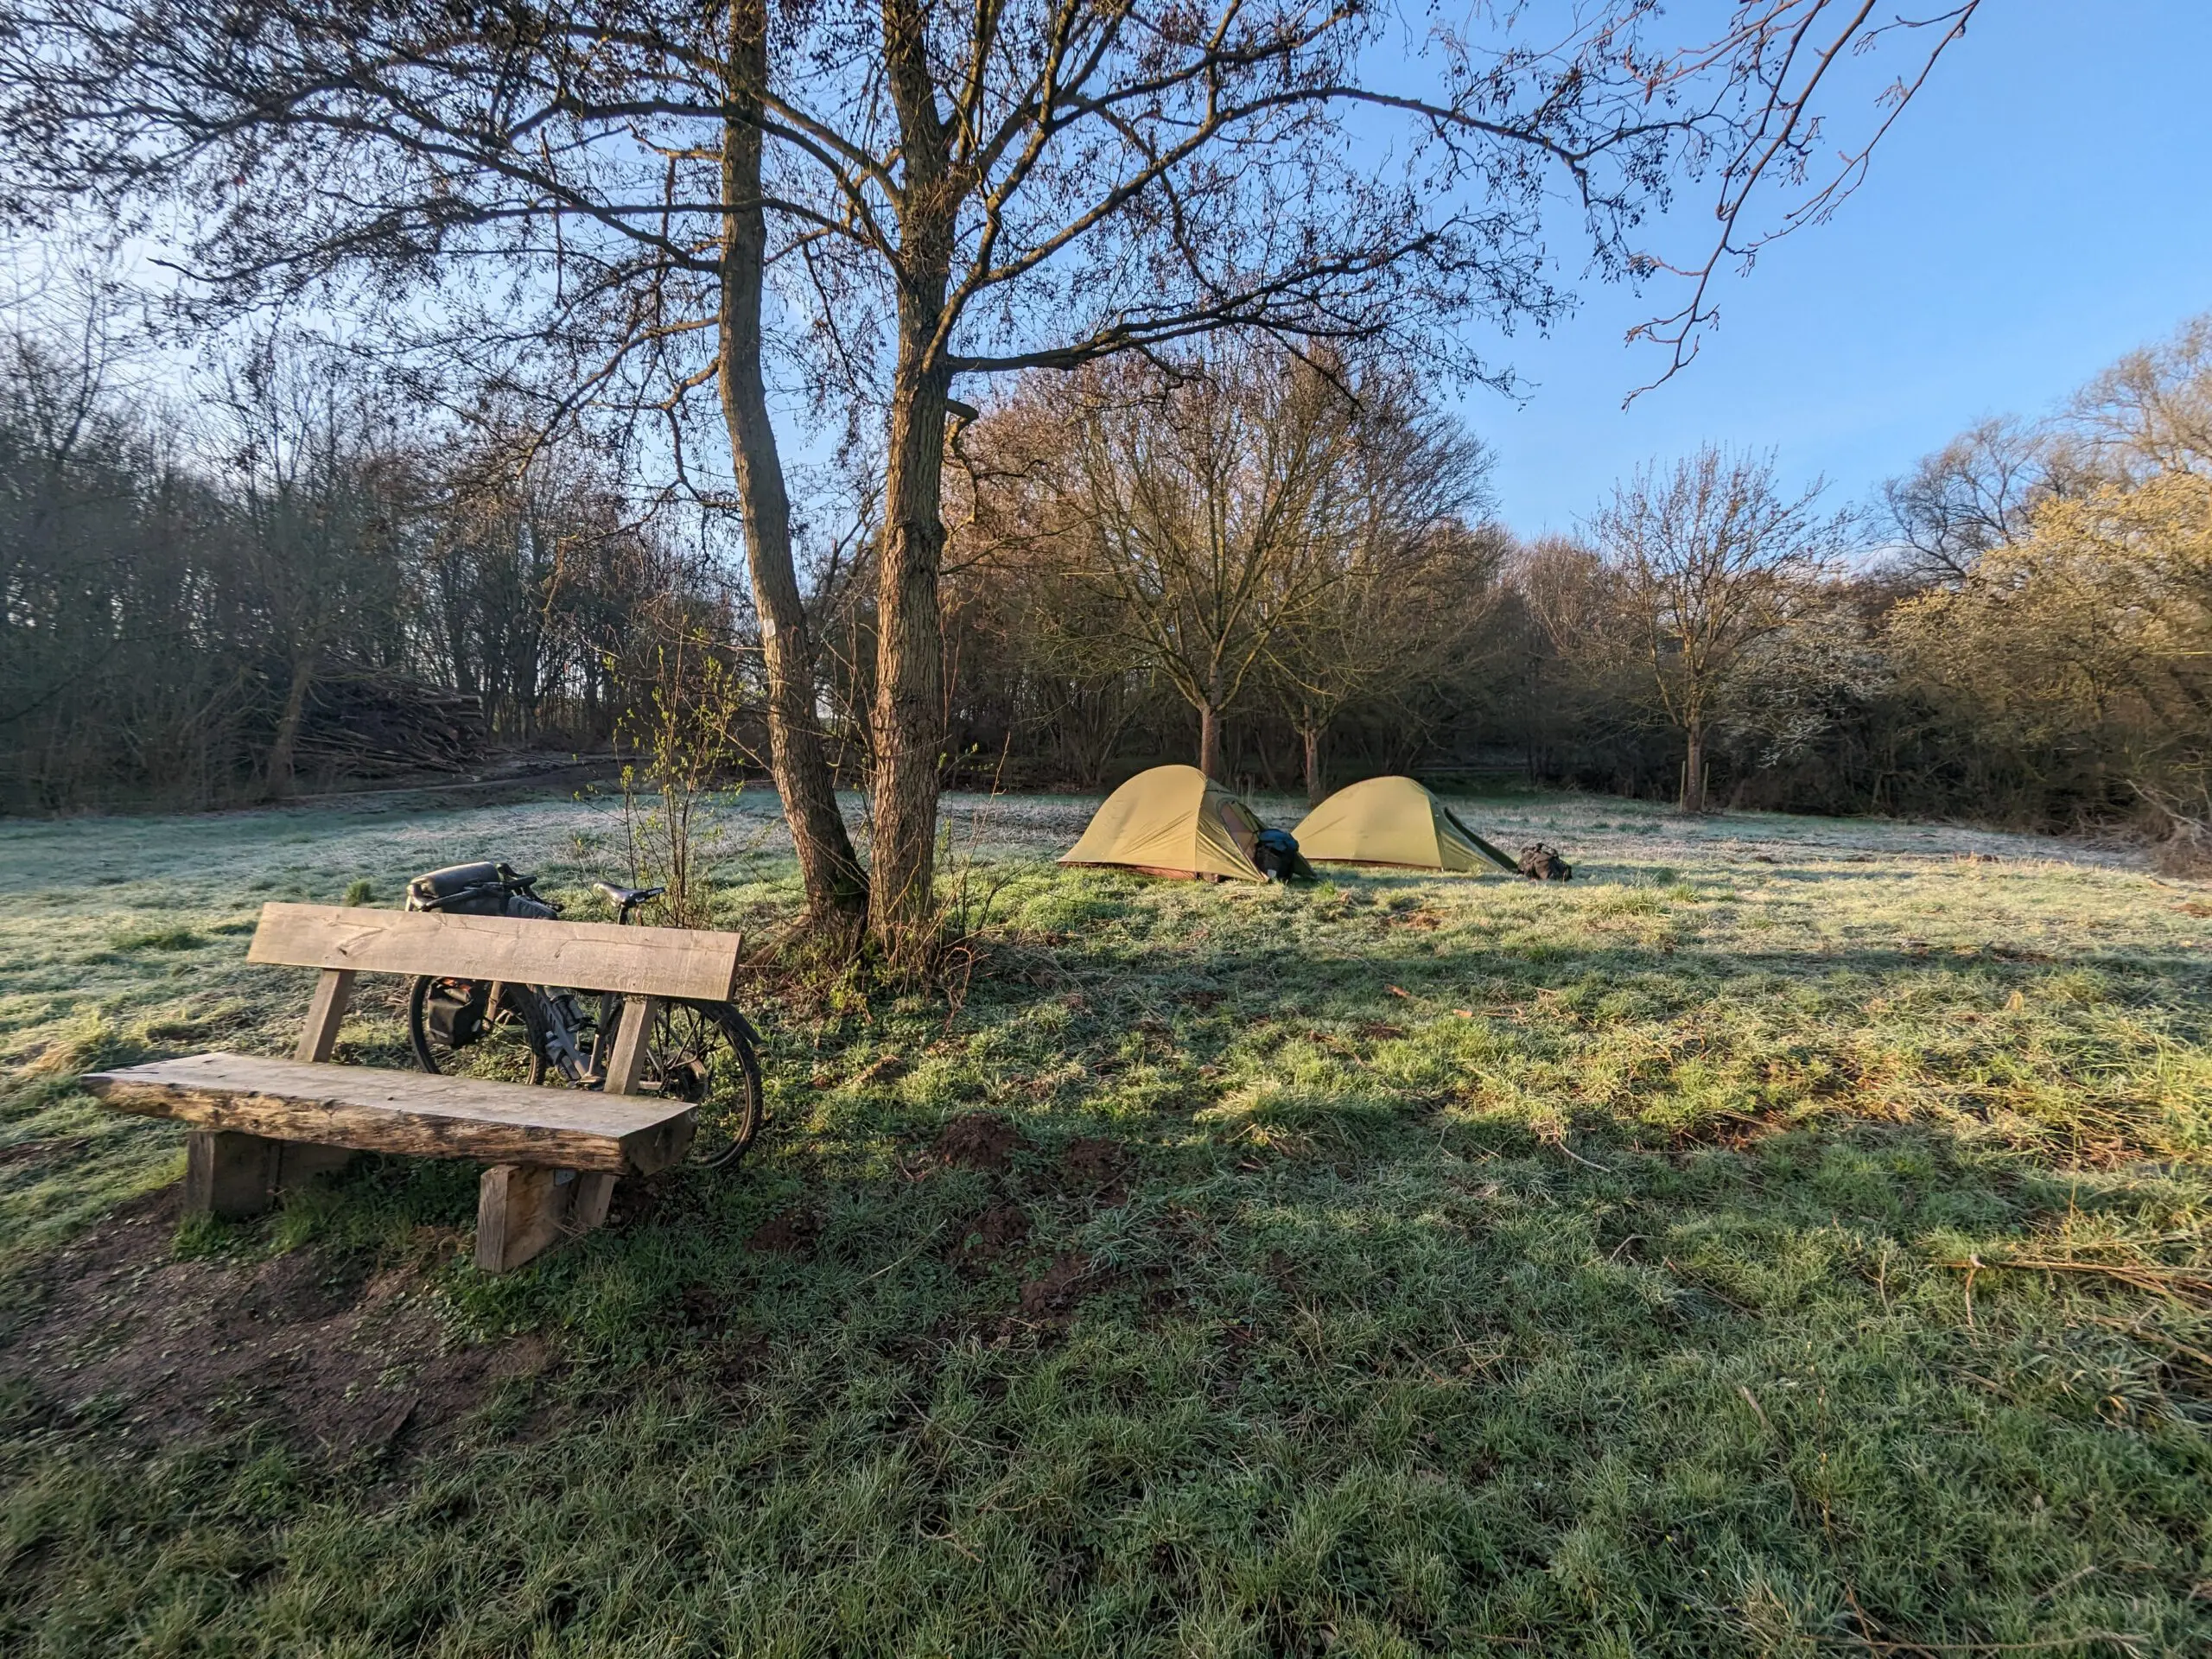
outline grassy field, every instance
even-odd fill
[[[1308,890],[1201,888],[1051,866],[1084,819],[1081,801],[954,802],[955,842],[994,897],[988,955],[963,1002],[760,991],[775,1123],[742,1169],[624,1191],[610,1228],[502,1281],[467,1267],[473,1167],[372,1160],[257,1223],[177,1225],[178,1134],[98,1110],[73,1084],[91,1066],[207,1047],[289,1048],[307,978],[242,961],[262,899],[395,900],[408,873],[473,855],[537,865],[584,915],[586,876],[620,872],[606,812],[566,800],[471,810],[399,798],[260,815],[0,825],[0,1642],[6,1654],[2202,1654],[2212,1649],[2211,890],[2153,880],[2123,853],[1931,827],[1724,816],[1688,826],[1645,807],[1564,797],[1464,803],[1463,813],[1508,846],[1541,833],[1580,866],[1572,886],[1347,873]],[[724,852],[721,920],[766,937],[796,893],[764,801],[744,802]],[[389,988],[371,985],[340,1058],[397,1065],[404,1041]]]

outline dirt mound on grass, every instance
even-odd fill
[[[1015,1124],[995,1114],[977,1112],[961,1115],[947,1122],[934,1147],[937,1157],[947,1165],[988,1172],[1001,1172],[1008,1167],[1013,1153],[1023,1140]]]
[[[820,1233],[823,1220],[817,1213],[802,1205],[783,1211],[756,1229],[747,1238],[747,1248],[752,1251],[796,1255],[809,1252]]]
[[[1020,1313],[1030,1318],[1062,1322],[1069,1318],[1084,1296],[1103,1287],[1101,1278],[1094,1273],[1090,1258],[1079,1251],[1058,1255],[1041,1276],[1021,1286],[1019,1303]]]
[[[1018,1205],[1002,1203],[986,1209],[965,1225],[951,1254],[954,1260],[963,1265],[981,1268],[995,1262],[1020,1249],[1031,1234],[1031,1223],[1026,1211]]]
[[[368,1275],[362,1265],[302,1249],[257,1263],[173,1258],[176,1192],[173,1188],[128,1206],[35,1268],[19,1283],[27,1304],[0,1337],[0,1381],[26,1384],[35,1414],[59,1431],[145,1449],[257,1427],[272,1431],[297,1449],[336,1463],[421,1451],[440,1442],[501,1378],[541,1375],[556,1363],[546,1344],[533,1336],[493,1346],[456,1346],[410,1292],[422,1282],[417,1270]]]

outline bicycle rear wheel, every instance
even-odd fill
[[[417,1062],[427,1073],[540,1084],[548,1071],[543,1036],[526,993],[505,986],[496,1009],[488,1004],[492,986],[486,982],[428,976],[416,978],[410,989],[408,1008],[409,1037]]]
[[[722,1168],[740,1160],[756,1137],[765,1118],[765,1099],[755,1034],[741,1013],[732,1004],[675,1001],[660,1006],[648,1045],[644,1089],[695,1106],[695,1135],[688,1161],[706,1168]]]
[[[754,1033],[740,1012],[728,1003],[670,1001],[658,1007],[639,1091],[680,1101],[695,1108],[695,1130],[689,1161],[705,1168],[722,1168],[739,1160],[756,1138],[765,1117],[765,1096]],[[568,1080],[549,1064],[532,990],[505,987],[497,1009],[490,1007],[486,982],[424,976],[411,987],[408,1031],[419,1065],[434,1074],[564,1086]]]

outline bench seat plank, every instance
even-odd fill
[[[739,935],[715,931],[272,902],[265,904],[247,956],[251,963],[367,972],[489,980],[715,1001],[732,996],[742,945]]]
[[[680,1160],[691,1137],[691,1109],[684,1102],[232,1054],[213,1052],[85,1076],[82,1086],[119,1109],[182,1120],[198,1128],[363,1150],[538,1165],[621,1175],[651,1173]]]

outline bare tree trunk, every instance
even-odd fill
[[[1317,804],[1324,798],[1325,782],[1321,753],[1321,732],[1318,723],[1301,726],[1300,732],[1303,744],[1304,780],[1309,805]]]
[[[1210,666],[1199,707],[1201,717],[1198,768],[1208,779],[1217,782],[1225,781],[1223,727],[1223,706],[1225,700],[1223,672],[1218,661]]]
[[[296,743],[304,716],[304,705],[315,673],[315,653],[305,650],[295,662],[284,704],[266,762],[264,779],[265,791],[272,798],[288,791],[292,780]]]
[[[1687,755],[1681,798],[1681,810],[1687,814],[1701,814],[1706,809],[1705,785],[1705,741],[1701,721],[1693,720],[1687,727]]]
[[[766,401],[761,364],[761,313],[766,233],[761,193],[762,137],[756,120],[767,73],[765,0],[735,0],[730,16],[730,112],[724,132],[720,395],[734,454],[753,594],[761,625],[771,768],[793,840],[812,920],[855,923],[867,913],[868,884],[838,806],[816,713],[815,653],[791,553],[788,495]]]
[[[1220,711],[1210,702],[1202,708],[1199,749],[1199,768],[1209,779],[1223,781],[1223,754]]]
[[[880,557],[875,699],[871,718],[874,747],[871,931],[887,953],[905,957],[931,922],[931,882],[944,714],[944,650],[937,582],[945,536],[941,517],[941,480],[950,372],[929,359],[949,269],[949,238],[933,279],[909,280],[900,296],[899,358],[894,375],[887,485],[887,530]],[[910,219],[909,259],[930,259],[932,251],[914,246]]]
[[[927,17],[919,0],[886,0],[884,49],[888,88],[899,119],[902,152],[897,351],[891,400],[884,540],[879,559],[875,699],[870,718],[873,748],[870,930],[879,946],[895,962],[912,963],[934,922],[931,887],[943,727],[944,664],[938,578],[945,535],[941,515],[941,482],[950,377],[939,334],[948,296],[959,189],[948,175],[948,139],[932,80]]]

